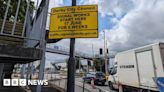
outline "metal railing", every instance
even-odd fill
[[[53,52],[51,53],[55,52],[53,53],[58,52],[65,54],[66,56],[66,54],[69,55],[69,48],[67,48],[63,46],[59,45],[55,45],[54,48],[47,48],[48,53],[49,52]],[[75,56],[79,57],[92,58],[93,58],[93,56],[84,52],[76,50],[75,52]]]
[[[54,72],[53,71],[51,68],[49,71],[44,72],[44,79],[49,80],[49,84],[50,82],[49,86],[50,85],[56,86],[54,87],[64,90],[64,92],[67,90],[67,73],[63,74],[64,73]],[[14,75],[13,76],[12,78],[21,79],[22,77],[26,79],[38,79],[38,72],[36,71],[31,70],[31,68],[30,68],[26,70],[25,71],[23,76],[21,76],[23,68],[22,70],[23,67],[24,69],[24,67],[17,65],[16,64],[15,69],[19,69],[17,70],[12,71],[14,72],[10,72]],[[95,86],[95,88],[91,88],[93,87],[87,83],[83,81],[77,81],[76,79],[75,84],[76,82],[75,88],[75,92],[110,92],[101,88],[102,87]],[[75,76],[78,78],[81,76]],[[20,67],[20,68],[16,68],[16,67]],[[26,66],[27,68],[27,65]],[[80,83],[77,83],[78,82]]]
[[[18,38],[19,40],[22,44],[22,46],[25,46],[27,43],[26,44],[27,40],[32,40],[37,42],[38,44],[40,41],[40,39],[37,39],[26,36],[28,35],[28,31],[32,31],[31,30],[27,30],[27,28],[28,26],[26,25],[31,25],[32,28],[31,22],[32,24],[32,21],[28,22],[29,21],[30,11],[29,12],[30,8],[30,4],[31,0],[15,0],[14,2],[18,3],[17,4],[15,15],[16,16],[12,16],[15,19],[10,19],[11,15],[10,17],[8,17],[9,13],[9,11],[13,10],[11,9],[10,9],[12,1],[11,3],[11,0],[7,0],[9,1],[6,0],[6,3],[7,3],[5,7],[6,7],[5,10],[4,16],[3,19],[0,19],[0,36],[2,36],[0,39],[3,40],[8,40],[8,41],[12,39],[12,41],[14,41],[18,42]],[[26,3],[26,7],[24,6],[23,6],[25,9],[24,20],[21,21],[24,23],[20,23],[18,20],[20,14],[19,14],[21,6],[24,5],[21,3]],[[3,37],[7,37],[11,39],[2,39]],[[38,10],[34,8],[33,10]],[[5,0],[4,1],[5,3]]]
[[[4,32],[6,21],[8,21],[10,20],[7,20],[7,16],[8,14],[11,1],[12,0],[8,0],[8,3],[7,4],[5,13],[2,25],[0,34],[3,35],[4,34],[10,36],[19,37],[24,37],[25,31],[25,26],[27,18],[27,15],[29,7],[29,0],[27,1],[27,5],[25,19],[23,28],[21,36],[17,35],[15,36],[15,30],[16,32],[15,28],[16,29],[17,20],[20,7],[21,3],[21,0],[18,1],[16,12],[14,18],[14,22],[12,27],[11,32],[10,34],[5,34]]]

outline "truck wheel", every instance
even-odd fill
[[[122,86],[122,88],[123,92],[131,92],[133,90],[129,91],[125,86]]]
[[[109,88],[112,90],[114,90],[113,83],[112,82],[108,82]]]

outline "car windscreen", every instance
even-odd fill
[[[95,77],[95,75],[90,73],[89,73],[85,76],[88,77]]]

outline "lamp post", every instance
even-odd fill
[[[105,67],[105,74],[108,75],[108,65],[107,60],[108,62],[107,57],[107,50],[106,52],[107,48],[107,44],[106,39],[105,31],[103,31],[104,33],[104,55]]]

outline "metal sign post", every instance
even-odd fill
[[[74,53],[75,47],[75,38],[71,38],[70,43],[70,57],[68,63],[68,73],[67,78],[68,76],[67,88],[67,92],[74,92],[75,80],[75,57]]]
[[[67,81],[68,79],[67,86],[67,92],[74,92],[75,90],[75,57],[74,53],[75,49],[75,38],[71,38],[70,41],[70,55],[68,63],[68,71],[67,78],[68,78]],[[76,0],[72,0],[72,6],[76,6]]]

